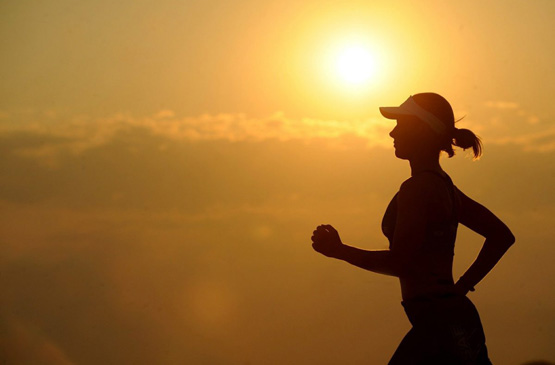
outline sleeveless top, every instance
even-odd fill
[[[457,209],[455,187],[452,181],[448,175],[443,175],[438,172],[430,170],[420,172],[423,173],[432,173],[440,177],[446,183],[452,203],[452,209],[451,216],[444,221],[438,222],[432,222],[427,224],[425,238],[421,253],[428,253],[443,254],[453,256],[458,224],[458,214]],[[382,221],[382,232],[388,238],[390,250],[392,247],[397,215],[397,193],[390,202],[387,208]]]

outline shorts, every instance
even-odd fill
[[[413,326],[401,342],[389,363],[391,365],[404,364],[446,364],[450,365],[491,364],[485,343],[485,336],[477,310],[473,304],[466,296],[454,295],[446,295],[430,298],[420,298],[403,301],[402,304],[409,319]]]

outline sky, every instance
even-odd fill
[[[134,0],[93,2],[10,0],[0,2],[0,275],[0,360],[7,364],[351,364],[385,364],[410,326],[403,312],[398,281],[320,256],[311,249],[310,235],[319,223],[336,226],[345,243],[370,250],[388,247],[379,225],[387,204],[410,172],[407,162],[395,158],[389,132],[394,124],[380,116],[378,106],[398,106],[411,94],[432,91],[445,96],[452,104],[459,127],[474,130],[484,141],[484,157],[474,162],[467,151],[458,150],[454,158],[442,157],[441,163],[460,189],[498,214],[516,235],[516,243],[470,296],[480,313],[492,362],[517,365],[534,360],[555,361],[555,292],[553,288],[555,244],[555,103],[554,1],[370,1]],[[454,278],[458,278],[478,254],[484,239],[461,226],[455,250]],[[362,67],[350,54],[364,60]]]

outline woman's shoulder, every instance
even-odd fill
[[[398,193],[397,200],[400,205],[423,206],[428,204],[434,193],[434,190],[437,190],[433,181],[428,177],[416,175],[404,181],[401,185]]]
[[[446,181],[450,180],[447,174],[443,175],[438,172],[430,171],[423,171],[412,176],[401,184],[400,191],[422,194],[437,192],[438,189],[445,185]]]

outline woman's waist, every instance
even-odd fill
[[[439,276],[431,276],[433,275],[426,276],[421,275],[414,277],[408,277],[400,278],[401,291],[403,300],[408,300],[422,298],[432,298],[452,295],[456,293],[454,281],[451,275]]]
[[[459,324],[462,326],[469,326],[477,328],[481,327],[479,316],[477,311],[474,305],[469,298],[460,294],[454,293],[448,294],[422,296],[410,299],[404,299],[401,303],[409,320],[413,326],[423,328],[428,330],[432,330],[436,327]]]

